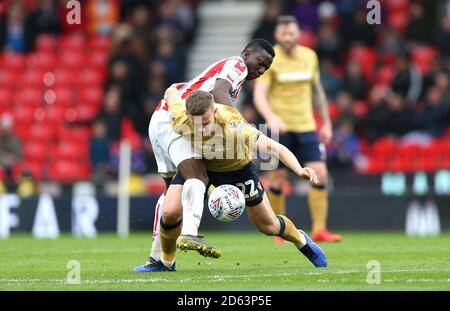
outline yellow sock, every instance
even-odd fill
[[[280,235],[284,240],[289,241],[293,243],[298,247],[300,247],[306,244],[306,238],[301,234],[300,233],[296,227],[290,219],[283,215],[279,215],[277,216],[280,220],[280,224],[283,226],[284,224],[284,231],[282,235]],[[281,221],[282,218],[283,221]]]
[[[161,218],[160,229],[160,235],[162,251],[162,261],[166,266],[171,265],[175,261],[176,251],[176,242],[178,237],[181,233],[182,225],[182,220],[175,224],[164,224]]]
[[[328,193],[326,189],[317,187],[311,186],[308,195],[308,203],[310,211],[312,223],[312,231],[313,233],[325,228],[326,228],[327,219],[328,213]]]
[[[268,192],[267,190],[267,195],[272,208],[276,215],[285,215],[285,196],[282,194],[281,190],[277,190],[270,188]]]

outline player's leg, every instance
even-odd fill
[[[299,154],[303,155],[302,161],[304,165],[314,169],[318,177],[320,184],[311,184],[308,194],[308,204],[310,212],[312,225],[312,233],[311,233],[313,240],[320,242],[335,242],[341,240],[341,235],[333,234],[327,229],[327,222],[329,205],[328,198],[328,192],[326,187],[328,180],[328,173],[326,165],[326,154],[325,147],[319,141],[315,132],[311,133],[303,133],[298,135],[301,153],[300,151]]]
[[[204,241],[200,235],[198,235],[198,227],[199,227],[203,211],[204,199],[204,193],[201,194],[201,200],[195,202],[197,198],[190,197],[193,191],[185,193],[184,189],[186,186],[186,180],[179,174],[177,174],[172,181],[172,184],[176,184],[183,185],[182,199],[183,213],[183,222],[182,233],[178,239],[177,244],[178,248],[184,251],[192,250],[196,251],[201,255],[206,257],[217,258],[221,256],[221,251],[214,246]],[[200,213],[197,212],[197,204],[201,204],[201,209]],[[186,206],[192,207],[187,210]],[[185,226],[190,229],[186,230],[185,231]],[[197,195],[194,190],[194,196]],[[190,230],[196,230],[194,231],[188,231]]]
[[[288,170],[281,161],[277,169],[272,171],[268,174],[269,188],[267,192],[267,195],[273,210],[278,215],[286,215],[285,206],[285,197],[282,191],[283,185],[287,182],[288,176]],[[291,150],[295,150],[295,138],[292,133],[289,132],[284,134],[280,134],[279,138],[279,142]],[[274,241],[279,244],[283,244],[287,242],[276,235]]]
[[[155,258],[144,265],[138,267],[133,270],[135,272],[154,272],[175,271],[176,241],[181,232],[182,220],[182,207],[181,205],[182,185],[172,184],[166,192],[166,196],[164,204],[164,209],[161,214],[157,227],[159,230],[160,249],[161,255],[159,260]]]
[[[276,215],[273,211],[267,196],[263,193],[263,200],[255,206],[247,206],[247,213],[250,220],[260,232],[270,236],[279,236],[285,240],[293,243],[299,251],[307,257],[314,266],[319,267],[327,267],[327,260],[325,254],[303,231],[296,228],[296,227],[290,219],[283,215]]]

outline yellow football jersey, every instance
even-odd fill
[[[225,172],[239,170],[249,164],[252,160],[253,145],[257,140],[261,132],[247,123],[238,111],[232,107],[219,104],[215,104],[215,125],[212,131],[206,135],[201,135],[193,131],[193,123],[188,116],[185,106],[183,102],[169,104],[169,110],[172,115],[171,120],[172,126],[175,132],[190,140],[194,148],[206,161],[206,165],[208,170],[216,172]]]
[[[313,114],[313,84],[320,79],[318,59],[316,53],[311,49],[298,45],[295,48],[291,56],[282,51],[281,46],[275,45],[274,48],[276,55],[271,66],[258,80],[269,85],[269,101],[272,111],[281,118],[286,125],[289,131],[298,132],[307,132],[316,130],[316,126]]]

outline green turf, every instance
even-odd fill
[[[120,239],[112,235],[102,235],[96,239],[77,239],[65,236],[57,240],[36,240],[26,236],[14,236],[8,240],[0,240],[0,290],[7,290],[450,290],[450,235],[446,234],[436,238],[407,238],[401,233],[344,233],[344,241],[336,244],[321,244],[329,257],[329,267],[325,269],[314,268],[292,245],[275,245],[270,237],[255,233],[206,233],[206,239],[222,249],[224,255],[219,259],[206,259],[194,253],[178,253],[176,273],[132,274],[131,269],[142,263],[147,255],[150,244],[149,236],[136,234],[127,239]],[[79,260],[81,267],[81,285],[70,285],[66,283],[66,276],[69,271],[66,266],[69,260]],[[366,280],[369,270],[366,265],[371,259],[380,262],[381,285],[369,285]]]

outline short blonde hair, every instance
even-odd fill
[[[200,116],[206,113],[210,109],[214,106],[214,99],[213,95],[207,92],[199,90],[195,90],[189,94],[189,95],[186,99],[186,109],[188,113],[194,116]]]

